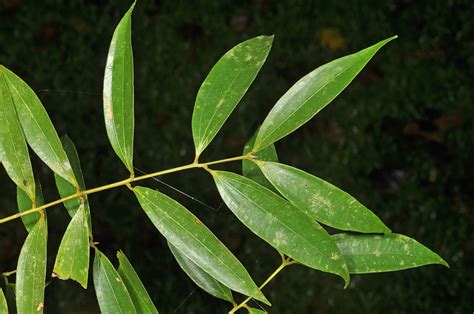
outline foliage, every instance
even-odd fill
[[[95,250],[93,273],[95,290],[101,311],[105,313],[138,312],[145,308],[156,311],[142,283],[123,253],[118,254],[120,265],[118,272],[94,242],[87,195],[125,185],[133,191],[148,217],[167,240],[180,265],[198,285],[211,294],[233,303],[232,313],[242,308],[257,313],[262,311],[246,306],[251,297],[271,305],[260,289],[286,266],[297,264],[341,276],[348,286],[350,273],[368,273],[404,269],[430,264],[448,264],[436,254],[414,240],[404,236],[392,234],[378,217],[354,198],[331,184],[295,168],[274,162],[277,154],[263,154],[267,150],[274,151],[274,143],[299,128],[342,92],[382,46],[394,38],[389,38],[370,47],[317,68],[298,81],[274,106],[251,142],[249,150],[240,156],[202,163],[198,158],[220,129],[247,90],[265,61],[273,40],[272,36],[259,36],[234,47],[218,61],[199,90],[192,119],[192,127],[196,155],[193,163],[136,177],[133,166],[134,119],[133,62],[131,48],[131,21],[132,7],[118,25],[111,42],[104,79],[104,116],[108,136],[114,150],[131,174],[128,179],[86,190],[75,147],[67,138],[61,143],[48,114],[32,89],[11,71],[1,66],[2,83],[1,87],[0,120],[5,126],[0,134],[0,156],[8,174],[19,190],[19,199],[29,197],[31,209],[20,208],[20,214],[1,219],[2,223],[18,218],[40,213],[33,223],[25,223],[29,233],[19,257],[16,281],[16,306],[19,313],[43,312],[45,294],[47,223],[45,209],[63,202],[72,218],[58,252],[53,274],[60,279],[75,279],[86,289],[90,247]],[[224,201],[237,218],[254,233],[279,251],[283,262],[259,289],[242,264],[198,218],[179,203],[159,191],[132,185],[136,181],[194,168],[202,168],[211,174]],[[43,205],[38,195],[41,186],[35,182],[26,143],[54,173],[61,199]],[[260,179],[210,169],[215,165],[235,161],[245,162]],[[218,285],[221,292],[230,289],[250,297],[238,304],[227,293],[218,294],[215,289]],[[319,223],[344,231],[365,233],[358,235],[342,233],[332,236]]]

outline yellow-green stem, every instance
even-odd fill
[[[282,262],[280,266],[259,286],[260,291],[261,290],[282,271],[285,267],[290,265],[294,263],[291,259],[283,258],[282,257]],[[251,299],[251,297],[248,297],[238,305],[235,306],[227,313],[232,314],[234,313],[238,310],[242,308],[246,307],[246,305]]]
[[[249,155],[245,155],[243,156],[233,157],[205,163],[199,163],[193,162],[193,163],[152,173],[136,177],[131,176],[130,178],[113,183],[90,189],[78,192],[57,200],[38,207],[35,207],[25,211],[0,219],[0,224],[37,212],[40,212],[48,208],[62,203],[69,200],[85,196],[91,194],[114,188],[127,185],[130,185],[130,183],[139,181],[163,175],[195,168],[204,168],[212,165],[241,160],[245,159],[249,159]]]

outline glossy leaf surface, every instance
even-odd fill
[[[167,196],[155,190],[137,186],[134,191],[143,209],[157,229],[161,232],[166,239],[188,258],[210,275],[231,289],[259,300],[268,302],[251,278],[247,271],[240,262],[208,228],[195,216],[180,204]]]
[[[248,228],[275,248],[298,262],[315,269],[336,274],[342,277],[347,285],[349,281],[349,276],[344,260],[335,243],[325,230],[315,221],[299,209],[295,207],[273,192],[251,180],[231,172],[213,171],[212,173],[221,196],[229,208]]]
[[[106,256],[98,250],[96,248],[93,269],[93,278],[96,294],[100,309],[102,314],[132,314],[137,313],[130,296],[122,279]]]
[[[3,313],[8,314],[8,308],[5,296],[3,292],[3,289],[0,288],[0,313]]]
[[[36,179],[35,186],[36,193],[35,202],[34,206],[29,196],[21,189],[17,186],[17,201],[18,209],[20,213],[29,209],[43,205],[44,205],[44,202],[41,185],[38,179]],[[36,223],[40,218],[40,214],[38,212],[27,215],[21,217],[21,218],[28,232],[33,228]]]
[[[123,252],[119,251],[117,255],[119,261],[119,265],[118,272],[120,276],[124,282],[127,289],[135,307],[137,313],[154,313],[159,314],[153,303],[147,291],[131,264]]]
[[[233,301],[232,293],[230,289],[222,284],[204,271],[191,260],[188,258],[175,247],[169,243],[168,244],[171,251],[178,263],[185,273],[202,289],[212,295],[218,298],[231,302]]]
[[[134,74],[133,59],[131,37],[131,17],[135,2],[121,20],[115,30],[111,41],[107,58],[103,86],[103,99],[104,115],[107,134],[110,142],[115,152],[125,165],[130,172],[133,173],[133,154],[134,132]]]
[[[30,87],[21,79],[12,72],[2,66],[1,68],[7,81],[12,97],[14,101],[20,123],[26,139],[30,147],[51,170],[56,173],[75,186],[78,186],[70,164],[64,151],[56,131],[46,111],[38,97]]]
[[[272,109],[264,121],[258,133],[254,149],[257,151],[279,140],[297,129],[309,120],[329,103],[340,93],[344,90],[381,47],[396,37],[394,36],[358,52],[335,60],[317,68],[302,78],[287,91],[278,101]]]
[[[17,114],[12,96],[4,74],[3,68],[0,65],[0,155],[0,159],[7,173],[17,186],[21,188],[33,200],[35,196],[35,183],[28,148],[26,142]]]
[[[47,244],[47,226],[45,217],[38,220],[38,221],[29,233],[21,250],[18,261],[16,279],[16,306],[19,314],[34,313],[43,313],[44,303],[44,295],[46,272]]]
[[[83,192],[86,188],[76,147],[72,141],[68,136],[62,136],[61,141],[64,149],[67,155],[78,183],[79,189]],[[85,195],[81,198],[76,198],[63,202],[70,216],[74,217],[79,207],[83,205],[89,230],[89,233],[92,233],[91,219],[90,214],[90,208],[87,195]],[[76,193],[77,189],[67,181],[55,173],[55,182],[61,198],[63,198]]]
[[[57,255],[53,271],[54,275],[63,280],[71,279],[80,283],[83,288],[87,289],[89,266],[89,258],[90,254],[89,243],[89,236],[86,211],[84,206],[81,206],[76,213],[70,222],[63,236]]]
[[[406,236],[399,234],[373,235],[336,234],[333,237],[344,256],[350,273],[356,274],[371,273],[394,271],[412,268],[430,264],[440,264],[445,266],[449,266],[441,257],[415,240]]]
[[[328,182],[314,176],[299,169],[283,164],[272,162],[263,162],[257,161],[258,165],[268,179],[286,199],[316,220],[329,226],[342,230],[346,230],[367,233],[389,233],[390,231],[376,215],[347,193],[341,190]]]
[[[251,314],[267,314],[267,312],[263,310],[254,308],[248,308],[248,313]]]
[[[243,176],[247,177],[264,186],[274,191],[276,191],[274,187],[268,180],[264,175],[258,166],[253,162],[249,160],[245,159],[242,162],[242,172]],[[271,161],[278,162],[278,156],[274,145],[272,144],[262,150],[258,151],[254,153],[254,157],[258,160],[267,161]],[[243,151],[243,156],[251,152],[254,146],[255,141],[257,133],[255,133],[252,137],[246,144]]]
[[[236,46],[227,52],[213,67],[198,91],[192,118],[192,130],[197,156],[203,151],[213,139],[237,105],[246,92],[258,73],[265,61],[272,45],[273,36],[259,36],[241,43]]]

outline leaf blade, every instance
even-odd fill
[[[267,303],[268,302],[251,278],[242,264],[200,220],[180,204],[167,196],[157,191],[138,186],[134,188],[135,194],[145,212],[155,226],[166,239],[206,272],[231,289],[250,296]]]
[[[350,273],[357,274],[371,273],[393,271],[407,269],[432,264],[440,264],[449,267],[445,261],[435,253],[415,240],[400,234],[372,235],[357,235],[341,233],[332,236],[346,259]]]
[[[87,216],[84,205],[79,208],[70,222],[64,234],[59,247],[53,270],[54,275],[63,280],[71,279],[76,281],[85,289],[87,289],[88,279],[90,250],[89,247],[89,236],[87,220]]]
[[[8,308],[5,296],[3,292],[3,289],[0,288],[0,313],[3,313],[8,314]]]
[[[197,156],[206,148],[218,132],[246,92],[260,70],[268,55],[273,41],[273,36],[259,36],[243,42],[233,48],[223,55],[219,61],[215,64],[199,89],[196,100],[192,118],[192,130]]]
[[[346,230],[367,233],[389,233],[390,229],[371,211],[350,195],[331,184],[319,178],[294,167],[274,162],[257,161],[257,164],[263,172],[266,177],[280,193],[294,205],[316,220],[329,226],[342,230]]]
[[[134,132],[134,87],[133,78],[134,74],[133,63],[133,56],[131,40],[131,16],[135,5],[135,1],[130,8],[121,19],[114,32],[110,45],[105,68],[103,88],[103,100],[104,116],[107,134],[110,142],[115,152],[130,172],[133,173],[133,154]]]
[[[255,147],[255,151],[262,149],[284,137],[300,127],[321,110],[343,91],[382,46],[398,36],[394,36],[358,52],[335,60],[319,67],[302,78],[287,91],[278,101],[267,116],[262,125],[257,136]]]
[[[47,243],[47,225],[45,217],[41,217],[28,235],[24,244],[20,252],[17,268],[16,287],[16,305],[18,313],[43,313],[44,303],[44,293],[46,273]]]
[[[101,313],[108,314],[118,314],[116,313],[130,314],[137,313],[129,294],[122,279],[109,260],[103,253],[96,248],[93,269],[93,276],[94,286]]]
[[[253,232],[279,251],[306,266],[323,271],[335,274],[343,278],[347,285],[349,281],[349,276],[344,260],[335,243],[323,228],[315,221],[301,211],[273,192],[251,180],[231,172],[217,171],[211,171],[220,194],[224,201],[237,218]]]
[[[7,173],[17,186],[21,188],[31,199],[35,199],[35,184],[33,172],[26,142],[16,111],[13,98],[11,94],[4,74],[2,68],[0,68],[0,125],[3,125],[0,129],[0,159]]]
[[[195,284],[208,293],[216,297],[226,301],[233,302],[232,294],[230,289],[215,279],[203,270],[191,260],[182,253],[174,246],[172,244],[168,243],[170,250],[175,258],[179,265],[183,270],[192,280]]]
[[[117,251],[117,257],[119,261],[119,267],[117,271],[123,280],[132,300],[135,307],[138,313],[154,313],[158,314],[158,311],[152,301],[147,291],[133,267],[125,255],[122,251]]]

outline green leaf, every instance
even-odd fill
[[[174,246],[168,242],[171,251],[178,263],[185,273],[202,289],[212,295],[218,298],[222,299],[226,301],[233,302],[232,293],[230,289],[222,284],[207,273],[190,259],[188,258]]]
[[[16,278],[16,306],[19,314],[30,313],[43,313],[44,303],[44,293],[46,273],[47,245],[47,227],[46,218],[41,217],[28,235],[19,255]]]
[[[333,237],[345,258],[350,273],[355,274],[372,273],[394,271],[418,267],[430,264],[440,264],[449,267],[447,263],[438,255],[412,238],[399,234],[373,235],[361,235],[345,234],[335,234]]]
[[[249,179],[231,172],[217,171],[211,171],[220,194],[226,204],[239,220],[258,236],[275,248],[298,262],[309,267],[341,276],[348,285],[349,282],[349,274],[343,258],[335,243],[325,230],[315,221],[303,212],[270,190]]]
[[[16,111],[13,98],[9,88],[2,68],[0,66],[0,126],[0,159],[7,173],[17,186],[21,188],[33,200],[35,196],[35,183],[28,148],[26,142]]]
[[[131,16],[135,5],[135,1],[131,7],[125,14],[115,29],[110,45],[105,68],[103,91],[103,99],[104,115],[107,134],[110,142],[115,152],[130,172],[133,173],[133,154],[134,132],[134,74],[133,59],[131,39]]]
[[[41,185],[38,179],[35,180],[35,192],[36,190],[35,204],[33,204],[30,198],[21,188],[17,187],[17,201],[18,209],[20,213],[24,211],[28,210],[32,208],[44,205],[44,200]],[[27,215],[21,217],[21,218],[28,232],[30,232],[40,218],[41,214],[37,212]]]
[[[3,289],[0,288],[0,313],[8,314],[8,308],[5,296],[3,292]]]
[[[56,173],[75,186],[78,186],[70,164],[64,151],[56,131],[46,111],[38,97],[34,92],[24,81],[9,70],[2,66],[0,66],[6,80],[15,105],[20,123],[27,141],[30,147],[51,170]]]
[[[127,258],[122,251],[118,251],[117,256],[119,261],[119,265],[118,272],[123,280],[132,300],[135,307],[138,313],[154,313],[158,314],[158,311],[155,307],[146,289],[142,283],[136,272]]]
[[[258,166],[253,162],[247,159],[242,159],[242,174],[246,177],[253,180],[258,183],[274,191],[276,190],[273,186],[264,175]],[[256,159],[264,161],[278,161],[278,156],[274,145],[272,144],[264,149],[254,153],[253,155]],[[243,151],[243,155],[247,155],[248,153],[252,152],[254,145],[257,133],[257,131],[252,137],[246,144]]]
[[[58,251],[53,271],[54,275],[63,280],[71,279],[76,281],[81,284],[84,289],[87,289],[89,265],[89,253],[90,255],[87,218],[85,207],[81,206],[77,211],[73,218],[70,222],[65,232],[60,245]]]
[[[71,164],[71,166],[78,183],[79,190],[84,191],[86,188],[76,147],[72,141],[68,136],[62,136],[61,141],[64,149]],[[92,235],[92,226],[90,214],[90,209],[87,195],[85,195],[80,198],[76,198],[63,202],[70,216],[74,217],[79,207],[84,206],[85,213],[89,231]],[[77,193],[77,188],[72,185],[57,174],[55,174],[55,181],[61,198]]]
[[[4,277],[5,284],[4,282],[5,295],[8,308],[10,313],[17,313],[16,306],[16,298],[15,293],[16,287],[14,283],[9,283],[7,277]]]
[[[130,314],[137,313],[126,287],[122,279],[106,256],[97,249],[96,248],[93,269],[93,277],[94,285],[101,313],[104,314]]]
[[[166,239],[188,258],[210,275],[226,286],[236,291],[267,303],[269,303],[256,285],[242,264],[208,228],[195,216],[180,204],[169,197],[157,191],[143,187],[137,186],[134,191],[143,209],[157,229],[161,232]]]
[[[284,137],[300,127],[309,120],[334,99],[337,95],[343,91],[382,46],[398,36],[394,36],[358,52],[335,60],[317,68],[302,78],[287,91],[278,101],[272,109],[264,121],[258,133],[254,150],[260,150]]]
[[[254,308],[247,308],[249,314],[267,314],[267,312],[263,310]]]
[[[389,233],[390,229],[384,225],[382,221],[372,212],[350,195],[331,184],[321,179],[296,168],[273,162],[256,161],[258,165],[268,179],[286,199],[316,220],[329,226],[342,230],[347,230],[368,233]]]
[[[273,36],[259,36],[239,44],[224,54],[211,70],[198,91],[192,118],[192,130],[196,151],[196,156],[199,156],[212,140],[218,132],[246,92],[258,73],[265,61],[270,50],[273,40]]]

